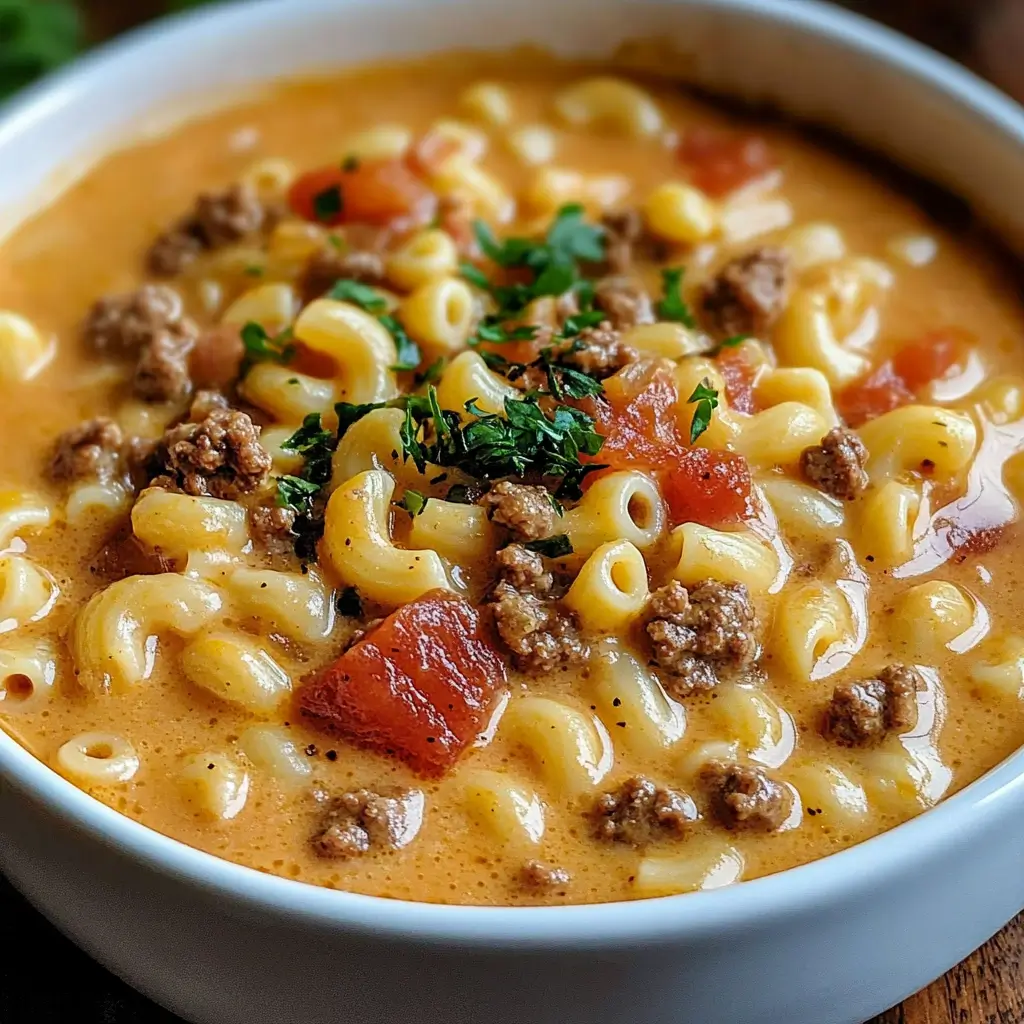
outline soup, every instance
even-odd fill
[[[1024,478],[1024,384],[1019,296],[997,260],[974,240],[943,230],[887,183],[786,128],[728,116],[666,84],[520,55],[388,67],[277,87],[112,154],[17,230],[0,251],[0,368],[5,382],[0,470],[0,723],[37,757],[108,805],[162,833],[243,865],[324,886],[401,899],[477,904],[588,903],[722,887],[823,857],[899,824],[978,777],[1023,741],[1024,639],[1012,610],[1022,548],[1016,519]]]

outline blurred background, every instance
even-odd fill
[[[161,15],[204,5],[212,0],[0,0],[0,100],[49,70],[72,58],[77,52],[109,36]],[[845,0],[844,6],[887,23],[972,66],[1024,102],[1024,0]]]

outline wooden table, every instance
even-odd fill
[[[157,1008],[99,967],[52,928],[0,878],[0,1023],[14,1024],[182,1024],[177,1018]],[[1024,915],[944,978],[869,1024],[1024,1024],[1024,979],[1020,974],[1024,958]]]

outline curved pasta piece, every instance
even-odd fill
[[[957,585],[947,581],[934,580],[909,588],[897,602],[892,627],[895,638],[900,641],[912,658],[930,660],[950,652],[963,653],[978,644],[988,632],[989,620],[983,604],[975,597]]]
[[[303,374],[293,369],[268,362],[261,362],[252,367],[239,385],[240,394],[253,405],[269,413],[278,421],[288,423],[299,423],[310,413],[324,413],[331,409],[337,399],[334,382]]]
[[[261,771],[271,776],[281,785],[291,790],[307,782],[312,774],[309,758],[300,751],[287,729],[269,725],[255,725],[244,730],[239,739],[240,748],[252,764]]]
[[[614,732],[618,742],[636,753],[652,755],[659,754],[676,743],[683,737],[686,727],[686,712],[683,706],[669,697],[657,677],[636,658],[613,641],[605,641],[599,646],[591,662],[589,685],[599,716],[606,726]]]
[[[399,394],[393,367],[397,361],[397,352],[394,339],[384,326],[373,316],[351,303],[324,298],[316,300],[305,307],[294,324],[294,337],[312,350],[330,358],[337,368],[338,378],[335,383],[338,398],[354,404],[370,403],[388,400]]]
[[[791,753],[796,743],[796,731],[791,717],[768,695],[755,687],[745,684],[723,684],[715,689],[716,699],[711,704],[712,715],[725,735],[739,743],[741,748],[751,759],[772,768],[781,766]]]
[[[50,506],[39,496],[15,490],[0,490],[0,549],[6,548],[14,537],[23,531],[45,529],[52,521],[53,516]]]
[[[973,685],[984,694],[990,697],[1024,699],[1024,638],[1016,633],[1001,638],[990,644],[973,659],[968,670],[968,676]]]
[[[326,509],[323,551],[328,561],[343,583],[357,587],[364,596],[389,606],[405,604],[434,589],[456,589],[440,556],[433,550],[405,550],[393,546],[389,530],[389,509],[395,486],[394,480],[384,471],[374,470],[357,475],[333,492]]]
[[[457,272],[459,261],[458,248],[453,238],[440,228],[428,228],[415,234],[401,244],[387,258],[387,276],[390,282],[399,288],[408,291],[418,288],[433,280],[450,276]]]
[[[768,592],[775,584],[781,568],[778,553],[748,530],[725,532],[695,523],[685,523],[672,531],[672,537],[679,546],[679,558],[670,575],[687,586],[693,586],[709,579],[725,583],[743,583],[754,594]]]
[[[565,605],[575,611],[583,628],[590,632],[607,634],[620,633],[642,612],[649,596],[647,569],[642,555],[634,545],[627,541],[613,541],[600,546],[587,559],[564,599]]]
[[[55,581],[39,566],[25,555],[10,553],[0,556],[0,633],[7,632],[44,617],[52,609],[59,592]]]
[[[511,702],[499,726],[499,734],[528,749],[545,780],[562,794],[575,795],[593,788],[607,775],[613,764],[613,752],[609,737],[602,723],[596,717],[586,715],[560,702],[544,697],[527,696]]]
[[[34,713],[45,707],[54,697],[57,663],[57,652],[49,642],[39,641],[15,647],[0,649],[0,715]]]
[[[478,82],[464,90],[459,97],[459,103],[470,115],[487,124],[494,126],[501,126],[509,124],[513,117],[512,97],[507,89],[497,83],[489,82]]]
[[[277,334],[290,324],[293,320],[299,304],[295,290],[291,285],[278,282],[273,282],[260,285],[242,294],[222,313],[221,324],[242,326],[249,322],[259,323],[269,334]]]
[[[679,182],[665,182],[648,194],[643,206],[644,216],[648,229],[655,235],[672,243],[684,245],[693,245],[709,239],[717,230],[719,225],[719,212],[715,203],[700,190],[691,185]]]
[[[348,427],[338,444],[332,459],[332,481],[342,483],[364,471],[378,469],[387,471],[398,481],[408,487],[425,487],[429,479],[442,472],[439,467],[427,464],[423,473],[418,470],[413,460],[404,458],[400,433],[406,414],[400,409],[385,408],[372,410]]]
[[[831,539],[842,529],[845,519],[845,508],[841,501],[808,484],[784,476],[772,475],[763,476],[758,482],[758,486],[770,505],[778,522],[791,536],[801,538],[817,535],[821,539]]]
[[[329,635],[334,622],[334,609],[331,589],[316,569],[310,567],[306,573],[295,573],[269,569],[238,568],[230,577],[227,586],[235,610],[256,619],[267,632],[279,633],[293,640],[313,643]]]
[[[202,752],[185,759],[179,779],[179,783],[185,800],[200,816],[211,820],[222,821],[231,820],[238,816],[244,808],[249,794],[250,784],[249,774],[234,758],[220,752]]]
[[[944,763],[933,745],[916,745],[909,749],[898,742],[861,753],[862,779],[870,804],[886,813],[908,817],[932,806],[945,794],[952,780],[952,772]]]
[[[661,132],[664,122],[659,108],[649,93],[624,79],[608,76],[596,76],[581,81],[563,90],[555,99],[555,110],[571,126],[611,130],[627,136],[650,137]]]
[[[811,408],[822,418],[826,427],[830,429],[840,422],[834,405],[831,387],[827,378],[821,371],[806,367],[778,367],[764,374],[758,379],[755,390],[756,401],[763,409],[789,403],[794,403]]]
[[[928,527],[928,503],[918,487],[895,480],[889,480],[864,497],[860,509],[858,547],[864,557],[870,556],[878,569],[890,569],[909,561],[913,555],[917,539]]]
[[[830,427],[829,421],[817,410],[800,402],[786,401],[744,419],[741,423],[739,432],[733,441],[734,447],[753,465],[766,468],[797,465],[804,448],[818,444]]]
[[[808,820],[825,827],[834,826],[848,828],[863,824],[869,813],[868,799],[863,787],[838,768],[828,763],[804,764],[788,771],[788,779],[798,792]]]
[[[65,516],[68,522],[75,525],[97,515],[107,518],[112,518],[128,509],[131,501],[131,495],[127,488],[115,481],[103,482],[91,481],[77,483],[69,491],[65,505]]]
[[[534,844],[540,842],[545,830],[545,808],[538,795],[506,774],[484,769],[469,769],[460,776],[463,805],[470,817],[504,844],[528,842]]]
[[[706,340],[700,332],[675,322],[663,321],[649,324],[641,324],[625,329],[622,334],[622,344],[633,349],[642,355],[676,360],[695,355],[706,350]]]
[[[408,535],[410,544],[416,547],[435,551],[450,562],[472,572],[490,559],[498,546],[498,531],[482,507],[452,502],[431,498],[417,515],[413,516]]]
[[[826,222],[810,222],[795,227],[787,234],[784,248],[788,251],[793,268],[799,273],[818,266],[837,262],[845,257],[847,249],[843,234],[837,226]]]
[[[455,411],[464,416],[468,415],[465,406],[468,401],[473,400],[478,408],[485,413],[504,415],[504,399],[518,399],[522,393],[489,369],[481,356],[474,352],[468,351],[457,355],[445,369],[437,388],[437,400],[442,409]]]
[[[431,179],[431,183],[440,194],[457,193],[466,199],[476,215],[494,223],[502,223],[510,219],[515,209],[515,200],[502,181],[477,163],[478,155],[458,152],[442,163]]]
[[[246,509],[238,502],[173,492],[154,487],[144,491],[132,508],[131,518],[134,535],[151,547],[171,558],[183,558],[194,552],[239,554],[249,542],[249,535]]]
[[[798,680],[803,681],[827,678],[844,667],[861,647],[863,640],[853,608],[846,594],[834,583],[810,582],[784,594],[775,612],[772,644],[777,657]]]
[[[978,440],[977,429],[970,415],[938,406],[910,405],[893,410],[863,424],[858,431],[870,454],[866,469],[872,481],[880,484],[889,478],[902,473],[926,468],[933,479],[948,479],[966,470],[976,451]]]
[[[52,359],[56,351],[55,339],[46,337],[29,320],[11,311],[0,310],[0,379],[11,385],[28,382],[40,374]]]
[[[219,590],[210,583],[171,573],[148,576],[135,576],[116,582],[93,596],[75,618],[70,634],[71,647],[81,683],[93,694],[123,691],[149,678],[154,666],[156,648],[152,639],[165,629],[183,636],[192,635],[205,626],[221,611],[223,603]]]
[[[413,136],[412,130],[403,125],[386,123],[353,134],[347,137],[339,151],[339,160],[354,157],[361,161],[378,161],[397,160],[404,156],[412,144]]]
[[[478,316],[476,299],[468,283],[457,277],[444,276],[431,279],[420,285],[400,305],[400,317],[410,336],[422,345],[426,358],[431,360],[457,352],[465,347]]]
[[[687,840],[677,854],[648,854],[642,857],[636,869],[634,885],[637,891],[648,897],[720,888],[741,881],[745,867],[744,857],[738,848],[718,838],[703,836]]]
[[[257,715],[268,715],[278,708],[291,692],[291,679],[281,666],[259,645],[231,632],[214,632],[194,638],[183,649],[181,659],[182,670],[189,681],[224,701]]]
[[[141,765],[141,760],[132,744],[122,736],[101,732],[87,732],[79,735],[63,744],[58,750],[56,757],[56,766],[59,771],[82,786],[105,786],[128,782],[136,775]]]
[[[666,511],[656,484],[651,478],[638,471],[620,471],[601,477],[588,488],[579,504],[563,515],[560,528],[568,535],[577,556],[588,556],[605,543],[625,540],[641,551],[646,550],[655,544],[663,532],[666,524]]]

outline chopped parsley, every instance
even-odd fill
[[[682,297],[681,288],[683,278],[685,271],[683,267],[662,269],[663,295],[662,300],[658,302],[656,309],[658,315],[661,319],[679,322],[690,328],[695,328],[698,324],[689,306]]]
[[[708,379],[704,378],[702,382],[696,386],[693,392],[687,400],[688,403],[697,403],[691,422],[690,443],[694,444],[697,440],[709,427],[714,409],[718,407],[718,391],[711,387]]]
[[[330,223],[336,220],[342,213],[344,206],[344,201],[340,185],[334,184],[313,195],[313,210],[316,220],[325,223]]]
[[[416,374],[415,379],[415,383],[419,385],[435,383],[439,380],[443,373],[447,360],[442,356],[436,360],[421,373]]]
[[[490,291],[490,282],[486,275],[474,264],[464,260],[460,265],[460,272],[463,278],[481,290]]]
[[[561,558],[573,553],[573,548],[570,538],[565,533],[547,538],[526,542],[525,547],[532,551],[539,553],[550,558]]]
[[[752,336],[748,334],[737,334],[726,338],[719,344],[719,348],[728,348],[735,347],[741,344],[745,341],[750,340]]]
[[[430,499],[417,491],[408,488],[404,493],[402,499],[395,503],[396,506],[405,510],[413,517],[420,515],[424,510],[429,500]]]
[[[311,506],[312,499],[319,492],[321,485],[312,482],[297,476],[287,474],[279,477],[277,483],[277,504],[282,507],[290,508],[300,514],[304,514]]]
[[[565,319],[561,329],[561,337],[566,338],[574,338],[587,328],[597,326],[607,319],[606,314],[599,310],[586,310]]]
[[[379,321],[391,334],[395,342],[397,362],[389,368],[395,371],[411,371],[417,368],[422,359],[422,355],[418,345],[409,336],[399,321],[393,317],[388,315],[378,317]]]
[[[295,352],[291,331],[287,329],[276,336],[271,336],[262,325],[254,321],[249,321],[241,328],[241,336],[245,351],[245,360],[248,365],[258,362],[271,361],[284,364],[290,362]]]
[[[302,426],[281,445],[282,449],[302,455],[304,464],[298,475],[285,474],[278,478],[276,502],[278,506],[292,509],[297,515],[292,529],[296,537],[295,545],[297,554],[305,560],[316,560],[316,544],[323,532],[323,508],[318,499],[331,476],[331,458],[337,443],[336,435],[322,427],[320,413],[311,413],[305,417]]]

